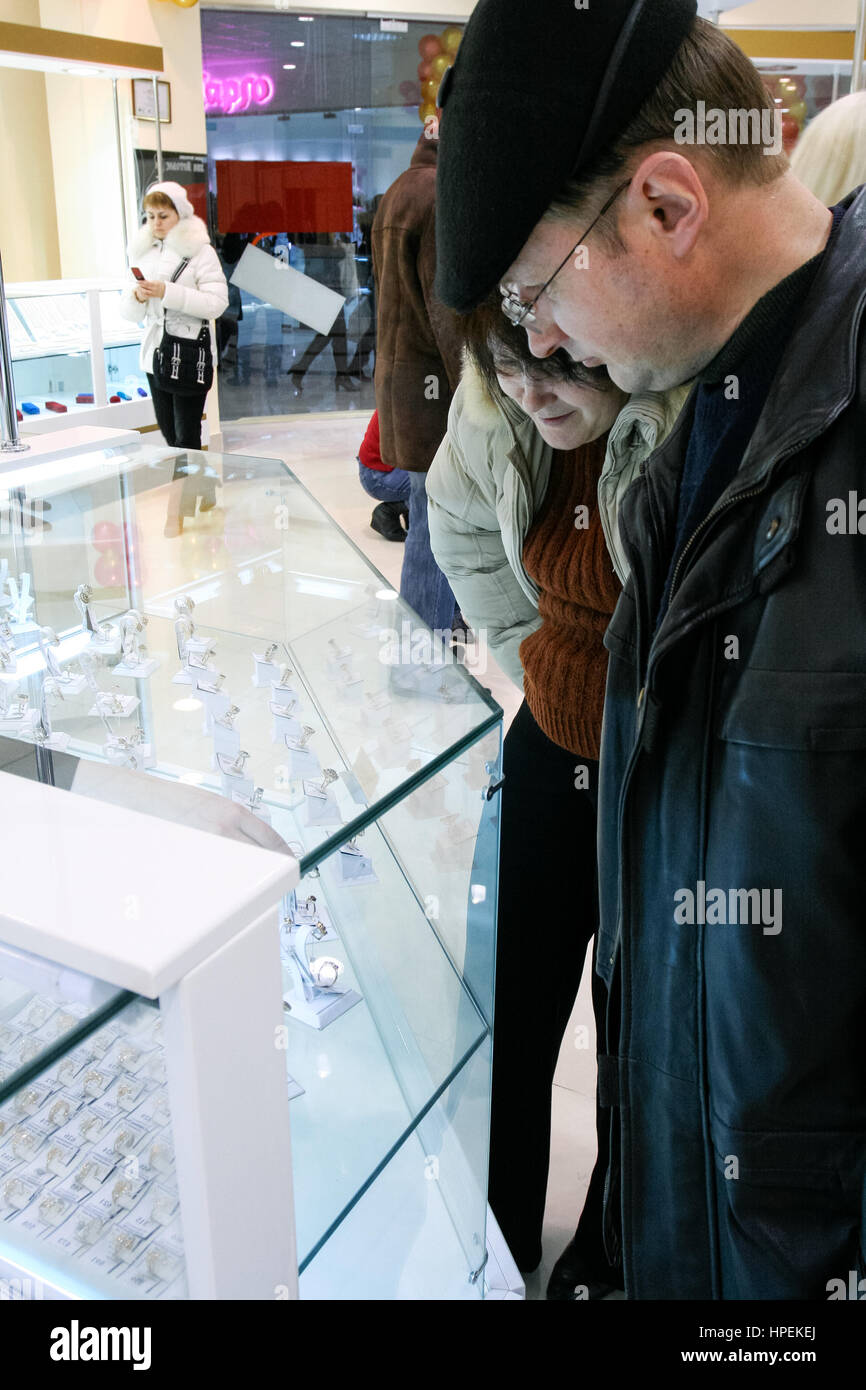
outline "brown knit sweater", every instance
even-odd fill
[[[551,479],[541,509],[524,541],[523,561],[526,572],[539,588],[538,608],[544,623],[520,645],[526,701],[536,722],[551,740],[574,754],[598,760],[608,656],[602,639],[621,589],[609,559],[598,509],[596,490],[605,455],[606,437],[573,451],[556,451],[551,469]],[[588,510],[588,526],[580,530],[576,523],[587,515],[575,512],[580,505]]]

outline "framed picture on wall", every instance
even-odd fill
[[[148,78],[134,78],[132,82],[134,117],[139,120],[148,121],[155,121],[153,81]],[[166,81],[158,81],[159,105],[159,117],[161,125],[171,123],[171,100],[170,83]]]

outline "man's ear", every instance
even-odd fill
[[[631,214],[637,218],[643,232],[661,244],[676,259],[683,259],[691,253],[709,214],[709,205],[707,193],[697,168],[685,157],[673,151],[656,151],[644,159],[635,172],[627,197]]]

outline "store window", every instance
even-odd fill
[[[202,11],[203,77],[207,119],[209,209],[217,245],[229,277],[248,243],[343,295],[346,300],[329,333],[321,333],[246,289],[236,291],[220,329],[220,416],[225,420],[300,412],[374,408],[375,304],[369,235],[379,198],[410,163],[427,115],[435,113],[435,88],[461,37],[459,26],[350,17],[207,11]],[[332,165],[335,179],[348,178],[345,204],[336,218],[318,226],[299,194],[285,194],[280,166],[287,162]],[[257,194],[241,198],[236,190],[244,178],[243,164],[260,164],[247,183]]]

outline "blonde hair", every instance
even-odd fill
[[[791,166],[797,178],[826,206],[832,206],[856,187],[866,182],[866,91],[858,91],[834,102],[811,121],[797,143],[791,159]]]

